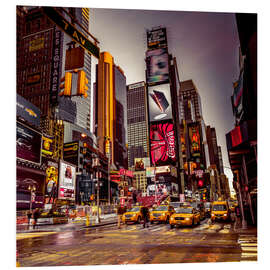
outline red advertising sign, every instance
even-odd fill
[[[125,204],[125,198],[120,198],[120,205],[123,207]]]
[[[133,171],[130,171],[123,168],[122,167],[119,171],[120,175],[124,175],[129,177],[133,177]]]
[[[173,125],[172,123],[166,122],[168,123],[164,123],[152,124],[150,126],[150,134],[151,156],[151,160],[153,164],[158,166],[160,165],[164,165],[171,164],[176,161],[175,141],[175,137]]]

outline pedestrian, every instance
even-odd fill
[[[34,222],[33,225],[33,229],[35,229],[37,224],[37,221],[39,217],[40,213],[39,212],[39,208],[36,208],[34,212],[33,213]]]
[[[31,223],[32,211],[31,213],[30,209],[29,211],[27,211],[28,225],[29,229],[31,225]]]
[[[240,214],[241,216],[240,212],[240,208],[238,204],[235,208],[235,218],[234,229],[239,225],[240,221]]]
[[[148,222],[148,220],[149,212],[147,207],[143,207],[142,210],[143,225],[143,228],[145,228],[145,226],[149,227]]]
[[[123,214],[126,212],[126,208],[124,206],[120,205],[119,205],[117,209],[118,223],[118,228],[119,230],[121,226],[122,218]]]

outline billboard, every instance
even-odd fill
[[[165,83],[169,82],[169,60],[168,53],[166,48],[160,48],[162,49],[158,49],[147,51],[146,54],[146,66],[147,70],[146,72],[147,76],[147,81],[148,85],[153,85],[158,84]]]
[[[41,161],[41,148],[42,134],[35,130],[19,122],[17,122],[16,131],[16,154],[17,158],[35,163],[40,165]]]
[[[78,166],[78,162],[79,148],[79,142],[77,141],[73,141],[75,142],[66,143],[64,144],[63,151],[63,159],[68,162],[74,164],[72,165]]]
[[[46,157],[47,156],[52,156],[53,152],[53,137],[48,135],[44,135],[43,133],[42,140],[42,156]]]
[[[154,122],[162,120],[167,120],[172,119],[172,111],[171,100],[170,85],[168,84],[162,84],[164,85],[160,85],[148,88],[148,96],[149,118],[150,122]]]
[[[76,171],[76,167],[71,164],[61,160],[60,163],[59,185],[58,192],[58,199],[75,200],[75,191]]]
[[[150,159],[148,158],[135,158],[134,161],[135,167],[135,171],[139,171],[147,169],[145,168],[150,166]]]
[[[167,165],[171,165],[175,163],[176,161],[176,149],[175,134],[173,124],[169,122],[153,124],[150,124],[150,143],[151,159],[151,163],[157,166]]]
[[[166,28],[157,28],[159,29],[149,30],[147,32],[147,45],[148,49],[154,49],[163,47],[167,47],[167,43]]]
[[[38,127],[40,124],[40,109],[33,104],[28,101],[21,96],[17,94],[16,101],[16,114],[30,123]]]
[[[200,157],[201,155],[201,142],[200,129],[198,124],[193,124],[188,126],[188,130],[190,146],[190,153],[192,157]]]
[[[58,179],[58,163],[50,161],[48,161],[46,172],[46,181],[45,194],[48,195],[52,195],[52,197],[55,197],[55,194],[53,194],[57,191]]]

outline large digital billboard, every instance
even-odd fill
[[[78,162],[79,148],[79,143],[78,141],[74,141],[74,142],[65,143],[63,149],[63,159],[68,162],[74,164],[72,165],[78,166]]]
[[[75,200],[75,192],[76,172],[76,167],[69,163],[65,162],[61,160],[60,163],[59,185],[58,194],[58,198],[61,199],[71,200]]]
[[[155,166],[170,165],[174,164],[176,161],[176,150],[175,133],[173,125],[171,122],[162,122],[164,123],[150,124],[150,139],[151,159],[151,163],[155,165]]]
[[[161,48],[159,49],[151,50],[146,52],[146,59],[147,77],[147,81],[148,85],[152,85],[164,83],[169,82],[169,62],[168,53],[166,48]]]
[[[147,32],[147,45],[148,49],[154,49],[162,47],[167,47],[167,41],[166,28],[157,28],[159,29],[149,30]]]
[[[49,195],[53,195],[55,194],[52,194],[57,192],[58,178],[58,163],[50,161],[48,161],[46,172],[46,181],[45,194],[49,196]]]
[[[170,85],[168,84],[162,84],[164,85],[160,85],[148,88],[148,94],[149,114],[149,118],[150,122],[156,122],[162,120],[167,120],[172,119],[172,111],[171,100]]]
[[[148,158],[136,158],[134,159],[135,167],[135,171],[139,171],[147,169],[145,168],[150,166],[150,159]]]
[[[16,150],[17,158],[35,163],[40,164],[41,162],[41,148],[42,134],[27,126],[19,122],[17,122],[16,133]]]

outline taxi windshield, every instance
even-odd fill
[[[215,211],[226,211],[227,209],[226,205],[225,205],[219,204],[221,205],[214,205],[212,210]]]
[[[156,208],[155,211],[167,211],[167,206],[160,206]]]
[[[179,213],[177,214],[182,213],[192,213],[192,208],[177,208],[176,211],[176,213]]]
[[[135,207],[131,209],[130,208],[129,212],[139,212],[140,211],[140,207]]]

